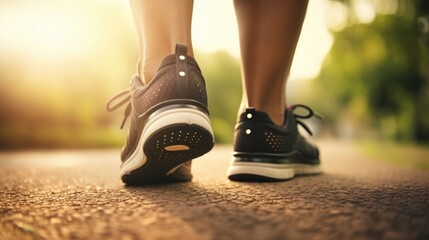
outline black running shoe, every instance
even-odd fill
[[[273,181],[284,180],[292,178],[296,175],[313,174],[317,174],[322,172],[320,167],[319,152],[317,148],[306,141],[300,134],[297,128],[297,124],[301,125],[311,134],[310,129],[301,121],[296,118],[308,118],[319,115],[314,113],[310,108],[304,105],[294,105],[285,110],[285,124],[282,126],[275,125],[270,118],[265,112],[257,111],[253,108],[248,108],[242,113],[236,126],[234,140],[234,151],[232,160],[227,175],[230,180],[239,181]],[[309,113],[305,115],[299,115],[293,113],[296,108],[305,108]]]
[[[126,143],[122,150],[121,157],[122,163],[120,172],[122,181],[127,184],[137,184],[170,181],[190,181],[192,177],[190,170],[190,160],[200,156],[211,150],[214,144],[214,137],[209,118],[209,112],[207,106],[207,98],[205,82],[198,65],[194,59],[187,55],[187,46],[177,44],[175,55],[167,56],[162,62],[153,79],[145,86],[136,74],[132,79],[130,89],[125,90],[110,99],[107,105],[107,110],[112,111],[123,105],[129,103],[124,113],[125,117],[121,129],[129,115],[132,119]]]

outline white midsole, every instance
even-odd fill
[[[227,175],[230,176],[240,174],[248,174],[268,177],[278,179],[289,179],[294,177],[294,170],[290,168],[283,165],[276,164],[262,163],[240,162],[234,162],[228,169]]]
[[[299,164],[291,164],[295,172],[295,175],[300,175],[315,174],[319,174],[323,172],[320,164],[318,165]]]
[[[292,178],[296,175],[315,174],[322,172],[320,165],[296,164],[275,164],[267,163],[245,162],[233,162],[228,169],[227,175],[230,176],[240,174],[248,174],[268,177],[278,179],[288,179]]]
[[[120,172],[121,176],[128,174],[137,169],[143,166],[146,162],[147,158],[143,151],[143,146],[147,139],[151,135],[158,130],[167,126],[182,123],[191,125],[196,125],[205,129],[210,132],[214,140],[214,135],[210,123],[209,117],[205,113],[195,109],[187,108],[177,108],[175,109],[171,109],[149,117],[145,125],[137,146],[133,153],[131,155],[121,166]]]

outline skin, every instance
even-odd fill
[[[244,91],[242,103],[242,108],[250,106],[258,110],[267,112],[275,124],[282,125],[284,120],[284,111],[286,107],[286,99],[285,94],[286,84],[295,50],[305,15],[308,1],[300,0],[235,0],[234,3],[237,19],[239,31],[242,65],[243,87]]]
[[[193,0],[130,0],[131,8],[133,14],[139,42],[141,62],[140,67],[140,76],[145,84],[150,82],[164,57],[173,54],[175,50],[176,43],[182,43],[188,45],[188,55],[193,56],[193,50],[191,38],[191,27],[193,4]]]

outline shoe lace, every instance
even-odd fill
[[[308,119],[314,116],[315,117],[321,120],[323,119],[323,116],[320,114],[314,111],[309,107],[305,105],[301,104],[296,104],[289,106],[289,108],[292,111],[297,123],[298,124],[302,127],[303,127],[312,137],[313,133],[307,125],[302,121],[299,119]],[[294,111],[298,109],[302,109],[306,110],[306,115],[305,113],[303,114],[296,113],[296,111]]]
[[[127,103],[129,103],[128,104],[124,112],[124,118],[121,124],[120,129],[122,129],[125,124],[125,123],[131,112],[132,107],[131,106],[131,89],[127,88],[116,94],[109,99],[106,105],[106,109],[109,113],[110,112],[114,111],[122,106]]]

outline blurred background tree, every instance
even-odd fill
[[[307,99],[318,109],[326,115],[335,134],[348,137],[368,136],[407,141],[427,142],[429,138],[429,95],[428,32],[420,31],[417,23],[419,18],[429,16],[429,1],[421,0],[339,0],[331,2],[331,9],[328,13],[328,21],[340,17],[343,21],[332,21],[330,27],[334,37],[334,43],[324,62],[319,76],[316,81],[312,81],[312,96],[318,96],[313,99]]]

